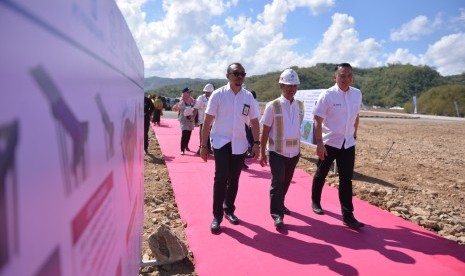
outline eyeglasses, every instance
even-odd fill
[[[229,73],[231,74],[235,76],[235,77],[239,77],[240,76],[245,77],[246,75],[246,73],[244,72],[231,72],[233,73]]]

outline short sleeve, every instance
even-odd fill
[[[220,93],[217,93],[213,92],[208,101],[205,113],[216,117],[217,113],[217,110],[220,99]]]
[[[261,124],[266,126],[271,127],[273,123],[273,109],[270,101],[266,106],[262,117],[260,121]]]
[[[313,115],[316,116],[323,118],[327,117],[326,116],[326,101],[325,101],[327,93],[321,93],[318,98],[313,110]]]
[[[256,100],[252,97],[254,96],[249,92],[247,95],[249,96],[250,110],[251,112],[249,114],[249,119],[254,119],[258,118],[258,112],[257,107],[254,102]]]

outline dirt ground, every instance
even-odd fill
[[[461,244],[465,244],[465,181],[465,121],[450,122],[416,119],[397,119],[375,120],[362,118],[358,132],[354,181],[354,196],[422,226]],[[145,194],[143,242],[142,254],[147,258],[151,258],[147,243],[147,239],[156,226],[163,223],[171,228],[181,240],[187,244],[183,224],[179,216],[168,173],[155,136],[151,131],[149,150],[150,154],[145,156]],[[173,264],[141,269],[140,275],[196,275],[192,252],[184,261]],[[302,158],[297,166],[312,175],[315,171],[316,156],[313,148],[307,145],[302,145]],[[329,185],[337,187],[338,177],[330,171],[327,181]]]

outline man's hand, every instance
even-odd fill
[[[268,162],[266,154],[262,152],[260,160],[260,165],[263,167],[268,164]]]
[[[319,143],[317,143],[316,153],[320,160],[324,160],[327,155],[327,152],[325,147],[323,143],[321,142]]]
[[[260,150],[259,145],[255,144],[254,144],[252,148],[252,155],[255,160],[258,160],[260,156]]]
[[[203,146],[201,146],[200,151],[200,155],[201,159],[205,161],[206,163],[208,158],[209,153],[207,147]]]

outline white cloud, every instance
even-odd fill
[[[395,53],[389,55],[386,61],[386,64],[401,64],[424,65],[428,65],[435,68],[442,76],[460,74],[464,72],[465,56],[465,37],[465,33],[458,33],[442,37],[442,38],[438,41],[428,47],[428,50],[424,54],[417,56],[409,52],[409,49],[397,49]]]
[[[465,41],[463,31],[458,31],[456,35],[446,36],[429,47],[427,52],[417,56],[411,53],[409,49],[399,49],[385,59],[381,54],[383,42],[379,42],[372,38],[362,39],[355,27],[355,19],[347,14],[335,13],[332,18],[332,23],[323,36],[317,47],[305,53],[298,53],[292,49],[299,43],[299,38],[285,37],[283,27],[293,11],[299,8],[307,8],[315,15],[334,6],[334,0],[275,0],[264,6],[263,11],[254,18],[243,16],[236,17],[228,16],[235,7],[239,4],[238,0],[155,0],[161,2],[163,16],[156,15],[158,21],[148,22],[147,18],[154,18],[141,8],[150,0],[116,0],[132,32],[144,60],[146,77],[154,76],[178,78],[182,77],[203,78],[224,78],[226,67],[231,62],[242,62],[249,75],[259,75],[293,66],[307,67],[320,62],[349,62],[356,67],[366,67],[381,66],[386,63],[395,63],[426,64],[436,67],[441,74],[453,74],[463,72]],[[441,21],[439,14],[433,22],[420,16],[409,22],[393,34],[396,39],[412,39],[439,25]],[[457,26],[464,22],[465,10],[460,10],[460,15],[454,19]]]
[[[459,15],[450,19],[450,24],[448,27],[456,32],[464,31],[465,29],[465,8],[460,8],[459,11]]]
[[[311,59],[311,64],[315,64],[319,62],[332,63],[348,62],[357,67],[367,67],[378,66],[379,62],[377,60],[382,48],[381,44],[370,38],[360,41],[358,32],[354,29],[355,21],[353,17],[345,14],[335,13],[332,18],[332,24],[324,34],[323,39],[313,52],[313,56]]]
[[[424,64],[422,58],[423,57],[418,57],[414,54],[410,53],[408,49],[406,49],[398,48],[395,53],[389,55],[386,61],[386,64],[403,64],[420,65]]]
[[[290,6],[303,7],[308,7],[312,12],[312,14],[316,15],[324,11],[329,7],[330,7],[334,6],[335,2],[335,0],[290,0],[288,1],[290,5]]]
[[[410,21],[402,25],[400,29],[392,31],[390,36],[391,40],[396,41],[413,41],[417,40],[422,36],[432,33],[441,23],[440,15],[437,16],[435,20],[432,22],[425,16],[421,15],[416,17]]]
[[[426,63],[436,67],[438,71],[441,75],[449,75],[460,74],[464,72],[465,56],[465,33],[457,33],[442,37],[439,41],[430,46],[424,56]]]
[[[249,75],[263,74],[272,71],[281,70],[290,66],[309,66],[308,58],[292,51],[292,47],[299,41],[292,38],[285,38],[282,32],[282,28],[287,19],[288,13],[299,7],[307,7],[315,14],[335,4],[333,0],[275,0],[265,6],[263,12],[254,19],[245,17],[227,17],[224,22],[217,25],[211,25],[212,21],[226,15],[227,11],[237,5],[239,1],[178,0],[162,1],[164,17],[154,22],[146,22],[147,15],[141,8],[148,0],[116,0],[132,32],[144,60],[146,77],[150,76],[173,77],[223,78],[226,68],[229,63],[238,61],[243,63]]]

